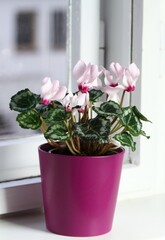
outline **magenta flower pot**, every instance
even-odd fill
[[[94,236],[104,234],[110,231],[112,227],[113,219],[117,197],[124,154],[125,151],[122,147],[119,152],[113,155],[101,156],[77,156],[56,154],[48,152],[52,147],[48,144],[44,144],[39,147],[40,168],[41,170],[42,187],[44,208],[46,224],[48,230],[57,234],[68,236]]]

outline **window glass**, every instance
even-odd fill
[[[131,48],[132,44],[131,40],[132,32],[131,26],[133,14],[132,10],[133,6],[133,2],[130,0],[125,1],[119,0],[113,1],[107,0],[101,1],[100,13],[100,17],[102,21],[100,27],[102,32],[104,32],[104,38],[99,39],[101,40],[100,57],[104,60],[104,64],[108,69],[111,62],[119,62],[122,66],[127,67],[130,63],[132,59],[131,58],[132,53],[133,49]],[[129,164],[132,160],[130,156],[130,149],[126,147],[126,152],[124,162]],[[127,106],[131,103],[130,94],[126,94],[123,105]]]
[[[52,31],[52,47],[58,50],[67,48],[66,47],[66,12],[61,10],[59,11],[54,12],[53,16]]]
[[[0,28],[3,32],[1,30],[0,43],[0,102],[2,103],[0,106],[0,140],[9,139],[28,136],[37,133],[29,130],[24,130],[20,128],[15,120],[16,116],[15,112],[9,110],[10,97],[18,91],[22,89],[29,88],[32,92],[40,93],[41,82],[44,77],[48,76],[54,79],[58,79],[62,84],[66,84],[67,65],[66,56],[66,14],[68,2],[67,0],[41,0],[30,1],[16,0],[0,0]],[[50,44],[51,40],[53,42],[54,52]],[[53,25],[52,22],[52,11],[53,13]],[[61,51],[55,51],[60,48]]]

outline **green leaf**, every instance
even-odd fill
[[[53,108],[52,105],[45,105],[41,103],[37,105],[35,109],[37,110],[37,112],[41,115],[48,112],[49,111]]]
[[[19,123],[20,127],[27,129],[31,129],[34,130],[38,129],[41,125],[42,121],[41,122],[40,115],[38,113],[33,110],[28,110],[28,111],[20,113],[18,115],[16,119]]]
[[[99,136],[101,141],[103,141],[103,142],[108,140],[108,138],[110,131],[110,127],[111,125],[109,120],[98,116],[94,118],[89,121],[89,128],[97,132]]]
[[[122,110],[119,104],[111,100],[107,102],[101,104],[100,109],[104,112],[111,115],[112,116],[118,116],[122,114]]]
[[[97,114],[103,117],[111,117],[115,116],[118,117],[122,114],[122,110],[119,104],[115,102],[110,100],[111,101],[106,102],[101,104],[100,107],[95,107],[94,105],[93,109]]]
[[[58,141],[65,141],[69,139],[71,137],[69,133],[68,134],[68,130],[64,122],[55,122],[57,123],[49,127],[45,134],[44,133],[45,138],[50,139],[52,139]]]
[[[132,110],[132,108],[130,107],[125,107],[127,108],[123,108],[123,115],[121,117],[121,121],[123,126],[125,126],[128,131],[134,136],[139,136],[141,134],[142,124],[138,118],[137,117]]]
[[[144,115],[141,114],[139,110],[138,110],[136,106],[133,106],[132,109],[134,113],[138,118],[139,119],[145,121],[151,122],[151,121],[147,119]]]
[[[97,99],[103,95],[103,92],[101,90],[97,90],[93,89],[89,91],[90,101],[92,102],[96,102]]]
[[[110,117],[110,114],[107,113],[101,110],[100,107],[97,107],[93,106],[92,110],[93,108],[93,112],[94,111],[100,116],[106,118]]]
[[[26,89],[19,91],[19,92],[11,97],[11,100],[9,105],[11,110],[17,111],[19,112],[23,112],[28,110],[31,109],[35,108],[36,105],[39,99],[38,95],[34,94],[28,89]]]
[[[73,131],[76,136],[77,134],[79,138],[83,141],[99,141],[99,135],[94,130],[87,128],[89,127],[85,124],[75,123],[73,126]]]
[[[36,104],[40,102],[41,102],[41,96],[37,94],[33,93],[32,94],[34,95],[36,102]]]
[[[56,109],[51,109],[48,113],[46,121],[49,123],[53,123],[54,122],[68,120],[66,119],[70,118],[70,114],[69,112],[65,112],[67,111],[63,108],[54,108]]]
[[[75,135],[78,135],[81,140],[86,141],[94,141],[102,143],[105,143],[108,139],[109,134],[110,130],[110,121],[106,119],[100,117],[96,117],[96,118],[90,120],[88,125],[83,123],[84,124],[79,123],[75,123],[73,127],[73,131]]]
[[[117,117],[121,115],[122,114],[122,110],[119,104],[115,102],[110,100],[111,101],[106,102],[101,104],[99,108],[97,107],[93,107],[93,109],[97,114],[102,116],[105,117],[110,117],[115,116]]]
[[[120,142],[122,146],[126,146],[131,147],[131,150],[134,151],[136,150],[136,142],[134,142],[132,136],[127,132],[122,132],[124,133],[116,134],[114,137],[115,139]]]

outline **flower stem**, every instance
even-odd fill
[[[81,151],[80,140],[78,136],[76,136],[76,140],[77,146],[79,153]]]
[[[82,117],[81,120],[83,123],[86,123],[88,119],[88,108],[89,107],[85,106],[85,109]]]
[[[110,134],[112,134],[117,131],[123,127],[122,124],[121,126],[119,120],[111,131]]]
[[[65,141],[66,144],[70,152],[74,155],[76,155],[76,154],[70,145],[68,141]]]
[[[64,150],[66,146],[63,144],[64,145],[57,143],[59,142],[56,142],[50,139],[47,139],[47,141],[49,144],[55,148],[60,150],[61,149],[62,150],[63,148]]]
[[[92,102],[90,100],[90,119],[94,118],[93,117],[92,110]]]
[[[52,103],[53,108],[56,108],[56,105],[54,101]]]
[[[47,131],[47,126],[43,118],[41,116],[42,125],[41,123],[40,129],[43,134]]]
[[[71,114],[71,119],[73,124],[75,121],[75,117],[72,111]]]
[[[72,149],[77,153],[80,154],[80,151],[77,149],[76,149],[73,139],[71,138],[70,140]]]
[[[80,122],[81,118],[81,114],[82,113],[78,112],[78,122]]]
[[[122,107],[123,102],[125,94],[125,89],[122,94],[121,100],[120,103],[120,107]]]
[[[124,99],[125,93],[125,89],[122,94],[120,104],[119,103],[120,107],[122,107]],[[112,126],[116,121],[117,119],[117,117],[114,117],[113,121],[111,123]]]

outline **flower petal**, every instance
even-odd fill
[[[78,80],[84,73],[87,67],[85,63],[81,60],[79,60],[76,65],[75,65],[73,69],[73,73],[74,77]]]
[[[58,80],[52,80],[52,90],[55,92],[58,90],[59,86],[60,85]]]
[[[133,91],[135,90],[136,80],[137,82],[137,77],[135,78],[133,78],[128,69],[126,69],[123,76],[123,85],[126,91],[129,92]]]
[[[112,62],[110,65],[110,69],[114,74],[115,76],[118,80],[122,77],[123,71],[124,70],[122,66],[118,63],[116,63]]]
[[[122,88],[120,84],[118,88],[118,86],[116,87],[106,86],[101,88],[101,91],[108,94],[108,95],[112,94],[116,94],[117,93],[121,90],[122,90]]]
[[[85,104],[85,99],[86,93],[78,92],[78,100],[77,98],[78,102],[77,100],[77,105],[82,106]]]
[[[65,97],[67,90],[68,89],[64,86],[60,86],[62,87],[59,87],[55,94],[52,98],[52,100],[58,100],[56,101],[61,100]]]
[[[102,71],[99,71],[99,69],[97,65],[90,65],[90,69],[89,82],[93,82],[100,74]]]
[[[41,97],[42,97],[47,94],[47,93],[51,91],[52,85],[51,79],[48,77],[46,77],[42,80],[43,84],[41,87]]]
[[[133,63],[129,65],[128,70],[133,78],[136,79],[138,78],[140,74],[140,70],[138,68],[135,63]]]

